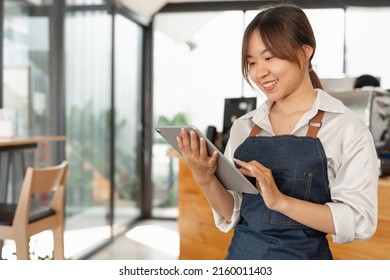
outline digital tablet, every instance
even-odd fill
[[[216,176],[222,184],[226,189],[241,192],[253,194],[258,194],[259,192],[245,176],[228,160],[210,140],[205,137],[201,131],[194,126],[186,125],[181,126],[158,126],[154,128],[180,155],[181,153],[177,141],[177,136],[181,136],[181,129],[185,128],[188,132],[193,131],[197,134],[199,140],[200,136],[205,139],[207,144],[208,154],[211,155],[215,150],[219,153],[217,165]]]

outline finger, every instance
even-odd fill
[[[258,190],[260,195],[262,195],[262,190],[260,185],[258,181],[256,179],[256,187]]]
[[[190,141],[188,133],[186,129],[182,128],[181,131],[181,135],[183,146],[183,151],[187,153],[190,152],[191,147],[190,145]]]
[[[214,151],[210,159],[210,164],[212,165],[216,164],[218,159],[219,155],[217,151]]]
[[[200,138],[200,157],[203,159],[207,159],[208,157],[207,144],[205,139],[204,138]]]
[[[267,178],[273,177],[272,170],[266,167],[260,163],[256,161],[251,161],[250,163],[253,168],[252,167],[252,172],[256,177],[260,176],[259,179],[264,181]]]
[[[241,174],[245,175],[243,176],[254,177],[253,173],[249,170],[244,168],[240,168],[239,170]]]
[[[198,138],[195,132],[194,131],[190,131],[190,144],[192,152],[196,155],[199,155],[199,151]]]
[[[260,173],[258,172],[266,172],[268,173],[272,171],[266,167],[258,162],[254,160],[249,162],[241,161],[243,160],[234,159],[237,164],[244,168],[248,170],[255,176],[256,176]]]
[[[255,167],[262,171],[266,171],[269,170],[269,169],[257,161],[253,160],[254,161],[249,162],[250,165]]]
[[[183,141],[182,137],[178,136],[176,138],[178,145],[179,149],[183,155],[184,151]]]
[[[255,177],[253,173],[253,168],[250,164],[240,160],[236,159],[233,160],[242,168],[239,168],[240,173],[244,175],[244,176]]]
[[[253,167],[251,164],[244,161],[238,159],[234,159],[235,162],[240,166],[245,169],[249,171],[252,171]]]

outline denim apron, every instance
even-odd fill
[[[256,136],[260,130],[259,126],[254,126],[249,136],[237,149],[234,157],[247,162],[255,160],[271,170],[276,184],[281,192],[289,196],[319,204],[324,204],[330,201],[330,193],[328,185],[327,162],[325,152],[320,140],[316,136],[321,124],[323,111],[319,111],[315,117],[309,121],[309,129],[306,137],[299,137],[292,135],[286,135],[267,137]],[[234,235],[231,242],[226,259],[289,259],[333,259],[329,247],[325,232],[318,231],[301,224],[278,212],[267,208],[261,195],[244,194],[240,212],[241,218],[235,229]],[[256,186],[256,178],[248,177],[251,182]]]

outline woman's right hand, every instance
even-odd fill
[[[198,137],[194,131],[187,132],[187,130],[183,128],[181,131],[181,136],[178,136],[177,139],[178,145],[184,159],[191,169],[195,180],[200,186],[205,186],[211,183],[211,181],[215,178],[215,174],[217,167],[218,152],[214,152],[211,156],[208,155],[207,148],[206,140],[201,137],[198,141]]]

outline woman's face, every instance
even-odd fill
[[[251,79],[267,96],[270,101],[275,101],[283,99],[298,91],[303,86],[307,79],[311,80],[306,69],[302,69],[295,63],[275,57],[266,47],[261,39],[259,32],[253,32],[249,41],[247,55],[247,59],[249,70],[248,72]]]

